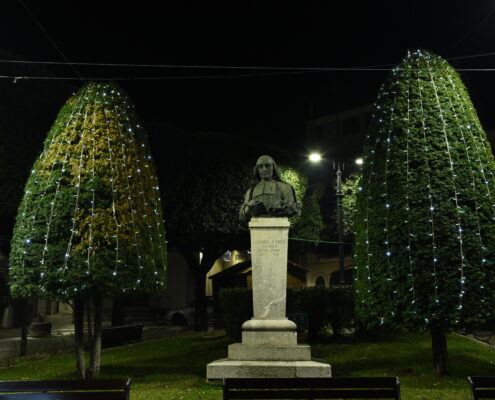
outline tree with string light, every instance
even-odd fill
[[[18,213],[11,246],[10,263],[10,288],[14,297],[40,296],[69,302],[73,306],[75,319],[75,335],[78,373],[80,377],[96,377],[99,372],[101,341],[102,297],[134,292],[154,293],[162,290],[165,284],[166,244],[158,182],[144,131],[127,96],[114,83],[89,83],[67,101],[59,113],[46,139],[43,151],[33,166]],[[85,302],[88,309],[94,308],[93,332],[89,335],[91,343],[89,369],[85,367],[83,327]]]
[[[445,333],[453,330],[468,329],[483,323],[493,315],[495,304],[495,164],[491,149],[468,94],[458,74],[446,61],[426,51],[416,51],[408,54],[400,65],[392,70],[379,92],[364,151],[364,165],[357,198],[355,262],[355,288],[357,316],[369,326],[379,325],[411,329],[428,329],[431,334],[434,366],[439,376],[447,373],[447,346]]]

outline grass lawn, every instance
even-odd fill
[[[339,343],[331,342],[312,345],[313,356],[331,363],[334,376],[398,376],[401,382],[403,400],[470,399],[466,377],[470,375],[495,375],[495,350],[487,346],[453,335],[448,336],[449,356],[451,376],[441,379],[435,378],[431,366],[430,337],[426,334],[403,334],[372,341],[351,340]],[[204,334],[186,334],[138,344],[103,350],[101,378],[132,377],[131,400],[160,400],[198,400],[221,399],[220,385],[205,383],[206,364],[216,359],[225,357],[228,340],[223,336]],[[0,371],[0,380],[45,379],[67,379],[74,378],[75,363],[71,353],[49,356],[39,355],[31,360],[20,360],[4,365]]]

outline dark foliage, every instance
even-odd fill
[[[287,313],[303,313],[308,315],[308,335],[310,339],[316,339],[322,332],[323,328],[329,325],[332,329],[334,335],[341,335],[344,328],[353,327],[354,320],[353,309],[354,311],[352,289],[336,287],[332,288],[325,288],[309,287],[311,288],[287,289]],[[229,337],[235,341],[240,341],[242,330],[242,323],[252,317],[252,291],[245,289],[239,288],[223,289],[220,298],[220,302],[223,324]]]

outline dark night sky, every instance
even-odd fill
[[[408,49],[425,48],[447,58],[495,52],[495,6],[493,1],[321,1],[251,1],[239,2],[141,1],[125,6],[119,1],[82,2],[25,0],[25,4],[68,59],[75,62],[284,67],[343,67],[397,64]],[[100,67],[76,67],[83,77],[211,76],[203,79],[180,79],[157,81],[123,81],[119,83],[131,96],[143,121],[164,122],[180,127],[222,132],[276,143],[285,137],[289,147],[298,147],[303,152],[305,123],[312,109],[315,117],[353,106],[372,102],[386,72],[311,72],[245,77],[211,78],[212,75],[231,75],[282,72],[262,70],[169,69]],[[4,1],[0,7],[0,48],[29,60],[64,61],[19,1]],[[491,111],[495,72],[471,72],[462,74],[486,128],[495,127],[495,120]],[[453,62],[456,67],[490,67],[495,65],[495,56]],[[46,67],[57,75],[71,77],[75,74],[70,67]]]

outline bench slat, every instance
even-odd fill
[[[344,399],[396,399],[395,391],[389,389],[377,390],[357,390],[347,389],[325,390],[310,390],[306,389],[300,390],[290,390],[283,389],[279,390],[257,390],[235,391],[229,392],[228,399]]]
[[[495,399],[495,389],[474,389],[474,391],[473,391],[475,395],[474,398],[477,399]]]
[[[130,379],[90,379],[86,380],[57,380],[35,381],[0,381],[0,400],[128,400],[130,391]]]
[[[473,400],[482,399],[495,399],[495,376],[469,376],[468,379],[470,385],[472,398]]]
[[[223,385],[228,388],[267,388],[268,386],[272,388],[307,388],[309,387],[316,388],[371,388],[375,387],[380,388],[394,388],[397,384],[397,378],[391,377],[380,378],[367,377],[363,378],[226,378]]]
[[[116,392],[106,391],[102,392],[94,391],[92,392],[64,392],[34,393],[25,393],[17,392],[19,393],[0,394],[0,400],[123,400],[128,399],[127,394],[123,392]]]
[[[84,390],[129,390],[130,384],[130,379],[90,379],[86,380],[56,380],[34,381],[0,381],[0,392],[14,392],[47,391],[62,391],[67,390],[71,391]]]
[[[468,377],[469,381],[476,387],[495,387],[495,376],[472,376]]]
[[[351,378],[230,378],[224,379],[224,386],[223,395],[224,400],[237,399],[349,399],[393,399],[400,400],[400,384],[396,377],[375,378],[369,377],[362,378],[353,377]]]

